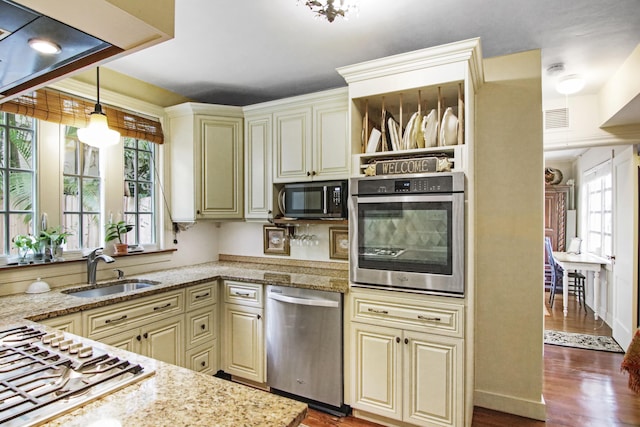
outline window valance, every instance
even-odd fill
[[[82,128],[88,126],[89,116],[94,109],[95,103],[91,101],[50,88],[42,88],[33,92],[5,102],[0,104],[0,111],[29,116],[41,120]],[[101,102],[104,112],[107,116],[110,128],[119,131],[122,136],[135,138],[161,144],[164,140],[161,123],[157,120],[141,116],[135,113],[105,104]]]

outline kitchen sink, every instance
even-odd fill
[[[151,287],[158,285],[160,282],[138,279],[126,279],[95,286],[62,291],[63,293],[74,296],[87,298],[94,297],[98,297],[117,294]]]

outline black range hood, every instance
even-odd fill
[[[58,21],[38,13],[8,0],[0,0],[0,99],[23,91],[30,86],[33,87],[75,70],[119,53],[121,49]],[[55,43],[62,49],[59,54],[42,54],[29,47],[29,40],[34,38],[46,39]]]

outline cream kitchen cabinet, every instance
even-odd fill
[[[451,304],[428,300],[422,300],[420,296],[405,297],[387,292],[373,292],[356,290],[349,297],[350,322],[349,329],[349,351],[345,352],[346,358],[349,404],[356,410],[420,426],[464,426],[464,343],[462,325],[464,308],[462,304]]]
[[[273,179],[274,183],[313,180],[348,179],[351,154],[348,127],[348,106],[346,89],[339,89],[283,100],[280,108],[273,112]]]
[[[223,286],[224,292],[223,338],[222,353],[222,369],[228,374],[258,383],[264,383],[266,379],[266,360],[264,330],[263,285],[239,282],[225,281]]]
[[[66,315],[43,320],[39,322],[45,325],[56,329],[78,335],[82,335],[82,319],[80,313],[75,313]]]
[[[86,311],[82,313],[83,328],[86,337],[163,361],[179,365],[183,365],[185,336],[184,329],[184,290],[168,292]]]
[[[268,217],[272,207],[273,198],[272,171],[272,115],[263,113],[253,114],[245,109],[245,145],[244,149],[245,155],[245,219],[256,219],[264,220]]]
[[[218,297],[218,282],[208,282],[203,284],[193,286],[186,289],[186,309],[185,317],[186,333],[184,366],[195,371],[212,374],[218,371],[218,332],[219,318],[217,301]]]
[[[155,321],[150,324],[120,332],[100,339],[103,343],[130,351],[168,363],[183,366],[184,351],[183,347],[184,339],[184,316],[178,315]]]
[[[172,216],[175,222],[188,222],[200,219],[226,220],[231,219],[242,219],[244,214],[243,202],[244,198],[243,179],[243,116],[241,107],[235,107],[195,103],[186,103],[164,109],[169,117],[171,178]]]

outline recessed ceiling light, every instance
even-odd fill
[[[579,75],[575,74],[571,74],[563,77],[559,79],[556,85],[556,89],[559,93],[567,95],[576,93],[580,91],[584,88],[585,84],[585,79]]]
[[[28,43],[30,47],[39,52],[45,54],[57,54],[61,52],[61,47],[57,44],[53,42],[43,39],[35,38],[31,38],[33,39],[29,39]]]

